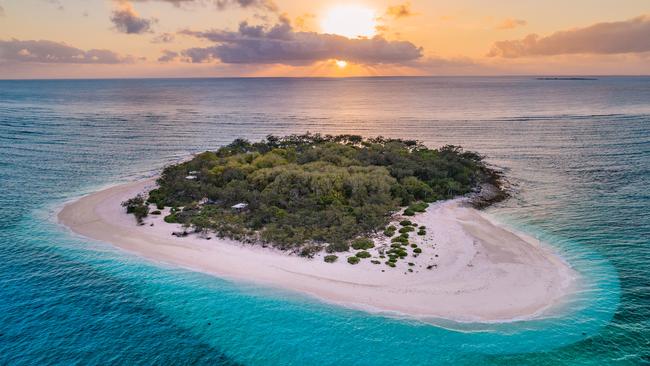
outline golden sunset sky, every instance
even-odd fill
[[[543,1],[521,0],[431,0],[427,1],[337,0],[296,1],[282,0],[0,0],[0,78],[216,77],[221,76],[359,76],[382,75],[646,75],[650,73],[650,0],[551,0]]]

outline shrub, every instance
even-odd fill
[[[399,229],[400,234],[401,233],[406,233],[416,230],[412,227],[410,226],[406,226]]]
[[[413,252],[418,254],[421,253],[422,253],[422,249],[418,248],[415,248],[413,251]]]
[[[173,213],[164,217],[164,221],[167,223],[178,223],[177,217],[175,213],[174,215]]]
[[[415,264],[412,262],[408,262],[409,267],[410,266],[414,266]]]
[[[418,228],[421,230],[426,230],[426,226],[423,225]]]
[[[356,257],[361,258],[370,258],[371,256],[371,254],[369,252],[365,251],[361,251],[356,253]]]
[[[417,233],[417,235],[421,236],[425,236],[426,235],[426,231],[424,230],[419,230]]]
[[[404,210],[403,215],[408,216],[413,216],[415,215],[415,211],[410,208],[406,208],[408,209]]]
[[[381,263],[379,260],[371,260],[371,263],[377,265]]]
[[[416,244],[411,244],[412,249],[413,248],[417,248],[419,246]]]
[[[425,212],[429,205],[425,202],[418,202],[409,206],[408,208],[416,212]]]
[[[409,220],[402,220],[401,222],[400,220],[400,225],[403,226],[411,226],[412,224],[413,223]]]
[[[395,263],[397,260],[397,258],[395,257],[390,257],[388,261],[388,262]]]
[[[395,266],[396,268],[396,264],[394,262],[388,261],[384,263],[389,266],[394,268]]]
[[[146,203],[144,199],[141,195],[137,195],[137,196],[121,203],[122,206],[126,208],[127,214],[132,214],[136,217],[137,222],[141,224],[143,222],[143,218],[148,216],[149,212],[149,207]]]
[[[350,247],[348,243],[344,242],[339,242],[335,243],[330,243],[326,248],[326,252],[328,253],[343,252],[348,251]]]
[[[337,261],[338,257],[337,255],[327,255],[324,257],[324,261],[327,263],[333,263]]]
[[[159,210],[155,210],[150,213],[152,215],[161,215],[161,211]]]
[[[402,245],[398,243],[393,243],[395,244],[391,244],[391,248],[402,248]]]
[[[353,249],[358,250],[366,250],[372,248],[374,248],[374,244],[372,240],[367,238],[358,238],[353,241],[351,245]]]
[[[397,229],[395,226],[391,225],[389,226],[388,226],[387,230],[396,231]]]
[[[309,258],[313,258],[314,255],[322,250],[322,247],[318,245],[310,245],[312,244],[303,246],[300,252],[300,256]]]
[[[163,210],[165,207],[164,203],[158,202],[156,202],[156,208],[159,210]]]
[[[392,237],[395,233],[395,231],[393,230],[389,230],[387,229],[383,231],[384,235],[388,237]]]
[[[347,260],[348,263],[354,265],[359,263],[360,261],[360,259],[358,257],[354,256],[350,257],[348,257]]]

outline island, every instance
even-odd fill
[[[283,137],[271,136],[255,144],[239,138],[219,149],[198,154],[186,161],[166,167],[157,178],[113,187],[87,196],[62,208],[58,220],[78,234],[109,243],[147,258],[235,280],[242,280],[310,294],[324,301],[365,310],[429,319],[444,319],[466,322],[493,322],[532,318],[557,310],[577,288],[578,274],[548,245],[499,223],[479,210],[507,198],[501,173],[486,164],[482,156],[453,145],[432,150],[418,141],[350,135],[303,134]]]

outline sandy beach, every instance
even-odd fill
[[[575,289],[578,280],[577,273],[547,246],[533,238],[513,231],[498,224],[483,213],[462,204],[462,200],[447,201],[432,205],[425,212],[409,219],[427,227],[427,235],[416,240],[423,253],[399,262],[395,269],[382,264],[372,264],[368,258],[355,265],[348,264],[345,259],[353,253],[340,253],[337,263],[324,263],[322,253],[310,260],[269,248],[242,244],[234,241],[215,238],[208,240],[195,234],[182,238],[173,237],[171,233],[179,230],[180,225],[164,223],[163,216],[150,215],[143,226],[138,226],[133,216],[126,214],[120,204],[124,200],[153,187],[153,180],[148,180],[116,186],[88,195],[64,206],[58,215],[59,221],[74,232],[86,237],[108,243],[151,260],[175,265],[229,279],[247,281],[308,294],[327,302],[373,311],[404,314],[423,319],[432,318],[466,322],[499,322],[536,317],[558,308]],[[379,247],[389,244],[389,238],[379,238],[376,243]]]

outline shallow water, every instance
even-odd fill
[[[379,78],[375,79],[254,79],[67,81],[0,81],[0,203],[4,209],[0,219],[0,364],[293,364],[418,365],[447,364],[637,364],[650,361],[650,198],[647,188],[650,171],[650,78],[605,78],[594,81],[543,81],[532,78]],[[513,198],[488,211],[492,216],[553,245],[585,278],[580,293],[556,315],[537,320],[498,324],[458,324],[438,322],[438,326],[330,306],[296,294],[231,282],[147,261],[73,235],[55,223],[55,211],[64,202],[106,185],[140,178],[190,154],[222,145],[239,136],[256,140],[268,134],[302,133],[307,131],[417,138],[432,146],[455,144],[484,153],[490,162],[505,169],[515,191]]]

